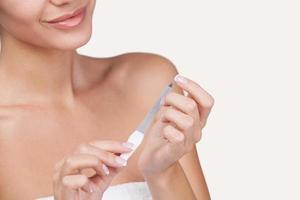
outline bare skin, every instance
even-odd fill
[[[122,88],[120,87],[125,78],[119,79],[121,73],[125,73],[124,61],[119,61],[115,58],[105,60],[92,58],[82,57],[82,66],[86,66],[91,70],[84,72],[91,78],[84,83],[90,87],[83,91],[75,91],[76,98],[70,108],[63,105],[5,105],[1,106],[0,141],[1,151],[0,149],[1,163],[0,168],[1,178],[0,182],[1,186],[0,199],[31,199],[35,197],[51,195],[53,193],[52,188],[52,179],[53,167],[57,161],[70,152],[79,144],[95,140],[100,140],[107,139],[125,141],[129,133],[133,130],[143,117],[145,110],[141,108],[135,108],[139,99],[133,100],[134,94],[130,94],[130,87],[135,87],[129,84]],[[136,161],[132,160],[126,169],[115,178],[112,184],[135,181],[143,181],[142,177],[136,170]],[[105,79],[92,80],[92,76],[96,74],[103,74],[106,73]],[[113,63],[116,67],[110,67]]]
[[[204,126],[213,103],[212,97],[197,84],[191,80],[177,88],[176,92],[167,96],[161,113],[146,136],[145,141],[129,161],[127,166],[115,171],[110,167],[111,173],[116,175],[115,179],[108,178],[100,167],[104,163],[111,167],[115,165],[100,157],[100,150],[120,153],[125,150],[107,141],[123,142],[141,121],[164,87],[169,84],[177,73],[176,67],[168,60],[158,55],[142,53],[131,53],[105,58],[95,58],[79,55],[75,50],[88,42],[92,32],[92,18],[96,0],[6,0],[0,2],[0,33],[1,37],[0,68],[0,199],[31,199],[44,196],[55,195],[56,200],[86,199],[95,200],[99,198],[85,194],[79,198],[77,192],[65,187],[79,186],[88,179],[80,174],[72,176],[77,166],[94,166],[102,179],[106,183],[99,194],[105,190],[106,186],[135,181],[146,181],[155,200],[166,199],[209,199],[209,195],[195,146],[201,137],[201,131]],[[64,14],[73,12],[84,5],[87,10],[82,23],[68,30],[62,30],[52,27],[48,21]],[[70,158],[76,152],[88,152],[97,154],[102,163],[95,162],[95,156],[84,157],[77,154],[75,159],[64,163],[64,158]],[[96,141],[102,142],[97,151],[86,144]],[[189,96],[183,96],[183,89],[189,92]],[[60,179],[61,173],[57,172],[63,172],[65,183]]]
[[[94,58],[83,56],[78,57],[82,68],[78,68],[78,72],[85,74],[85,78],[74,78],[81,87],[74,91],[74,99],[70,101],[62,101],[62,103],[26,104],[27,105],[16,104],[8,105],[8,101],[1,97],[0,124],[0,154],[1,158],[0,171],[0,199],[31,199],[43,196],[53,195],[52,183],[53,167],[61,158],[70,153],[80,144],[96,140],[111,140],[124,141],[140,122],[159,94],[164,85],[170,82],[174,74],[171,73],[162,65],[162,77],[157,77],[151,86],[147,82],[154,79],[150,76],[158,73],[157,69],[149,70],[149,63],[165,65],[164,61],[157,63],[157,56],[144,54],[125,54],[109,58]],[[192,187],[196,195],[208,198],[208,192],[205,182],[196,154],[192,152],[180,160]],[[137,159],[141,151],[137,151],[128,164],[113,180],[111,185],[129,182],[146,180],[137,169]],[[151,87],[156,89],[149,90]]]

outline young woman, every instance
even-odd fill
[[[90,199],[100,199],[111,190],[115,199],[126,199],[128,194],[121,191],[128,190],[140,200],[148,191],[152,199],[210,199],[209,194],[201,168],[195,146],[201,137],[201,132],[206,123],[209,114],[214,103],[213,97],[192,80],[179,76],[176,67],[167,59],[158,55],[147,53],[128,53],[112,57],[98,58],[81,55],[75,50],[88,42],[92,31],[92,18],[96,0],[0,0],[0,34],[1,40],[0,63],[0,200],[31,199],[49,196],[57,200]],[[132,144],[126,142],[129,135],[138,125],[159,96],[163,88],[176,77],[175,89],[165,97],[158,115],[150,128],[142,144],[128,161],[122,159],[119,153],[130,152]],[[183,90],[187,91],[188,95],[184,95]]]

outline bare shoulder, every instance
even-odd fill
[[[176,67],[171,60],[161,55],[152,53],[136,52],[131,52],[120,55],[116,57],[114,62],[118,63],[123,66],[123,70],[126,69],[126,73],[122,73],[126,80],[123,81],[122,85],[125,90],[130,90],[135,97],[138,96],[140,100],[145,103],[146,106],[152,105],[161,92],[164,87],[171,82],[178,72]]]
[[[156,96],[155,88],[160,89],[165,85],[169,83],[178,72],[174,64],[167,58],[161,55],[152,53],[140,52],[129,52],[110,57],[101,58],[97,58],[85,56],[81,56],[81,60],[87,60],[84,62],[88,68],[86,66],[84,69],[89,71],[84,74],[89,74],[88,81],[93,79],[98,80],[101,76],[110,85],[116,87],[116,89],[124,90],[129,89],[135,92],[140,92],[147,91],[150,96],[152,91]]]
[[[142,100],[143,104],[140,107],[147,109],[152,105],[159,95],[164,87],[168,84],[173,81],[174,77],[178,74],[178,70],[173,62],[167,58],[161,55],[149,53],[128,53],[122,55],[119,57],[123,63],[126,63],[127,69],[127,76],[126,84],[127,82],[127,87],[134,91],[136,95],[139,95],[138,99]],[[202,197],[199,199],[207,199],[209,196],[209,194],[201,167],[199,159],[197,150],[195,144],[193,151],[192,151],[181,158],[179,161],[197,197]],[[180,94],[184,95],[183,91],[180,87],[175,84],[172,91]],[[201,189],[199,191],[199,185]]]
[[[158,81],[158,83],[165,82],[163,83],[170,82],[171,79],[172,81],[173,75],[177,75],[177,70],[175,66],[171,60],[167,58],[162,55],[152,53],[136,52],[130,52],[132,53],[128,53],[120,55],[120,58],[125,62],[130,65],[130,73],[129,75],[137,79],[141,78],[145,78],[145,81],[149,81],[149,82],[153,83],[153,81]]]

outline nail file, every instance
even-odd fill
[[[170,84],[166,86],[160,95],[158,99],[152,107],[148,112],[147,114],[136,130],[130,135],[127,141],[132,143],[134,144],[133,149],[131,152],[124,153],[119,156],[127,161],[135,151],[137,148],[141,143],[144,137],[144,135],[148,128],[151,124],[156,115],[160,108],[160,102],[172,89],[172,83],[170,83]]]
[[[165,87],[159,98],[148,112],[147,114],[136,130],[129,136],[128,141],[134,144],[133,150],[130,152],[121,154],[120,157],[121,157],[127,161],[138,147],[142,141],[144,137],[144,133],[146,132],[148,128],[151,124],[153,120],[160,108],[160,103],[161,99],[165,97],[172,89],[172,83],[169,84],[169,85]],[[53,196],[49,196],[47,197],[42,197],[35,200],[54,200],[54,198]]]

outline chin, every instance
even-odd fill
[[[76,27],[64,30],[65,29],[58,29],[54,27],[53,27],[46,23],[42,23],[42,30],[39,30],[38,33],[40,36],[41,40],[47,48],[50,48],[62,50],[73,50],[81,47],[88,43],[91,37],[92,33],[92,13],[88,12],[81,24],[80,24]]]
[[[62,50],[74,50],[83,46],[88,43],[91,37],[91,31],[86,31],[79,34],[73,35],[65,35],[60,37],[53,41],[48,41],[52,43],[51,45],[50,43],[51,48]]]

